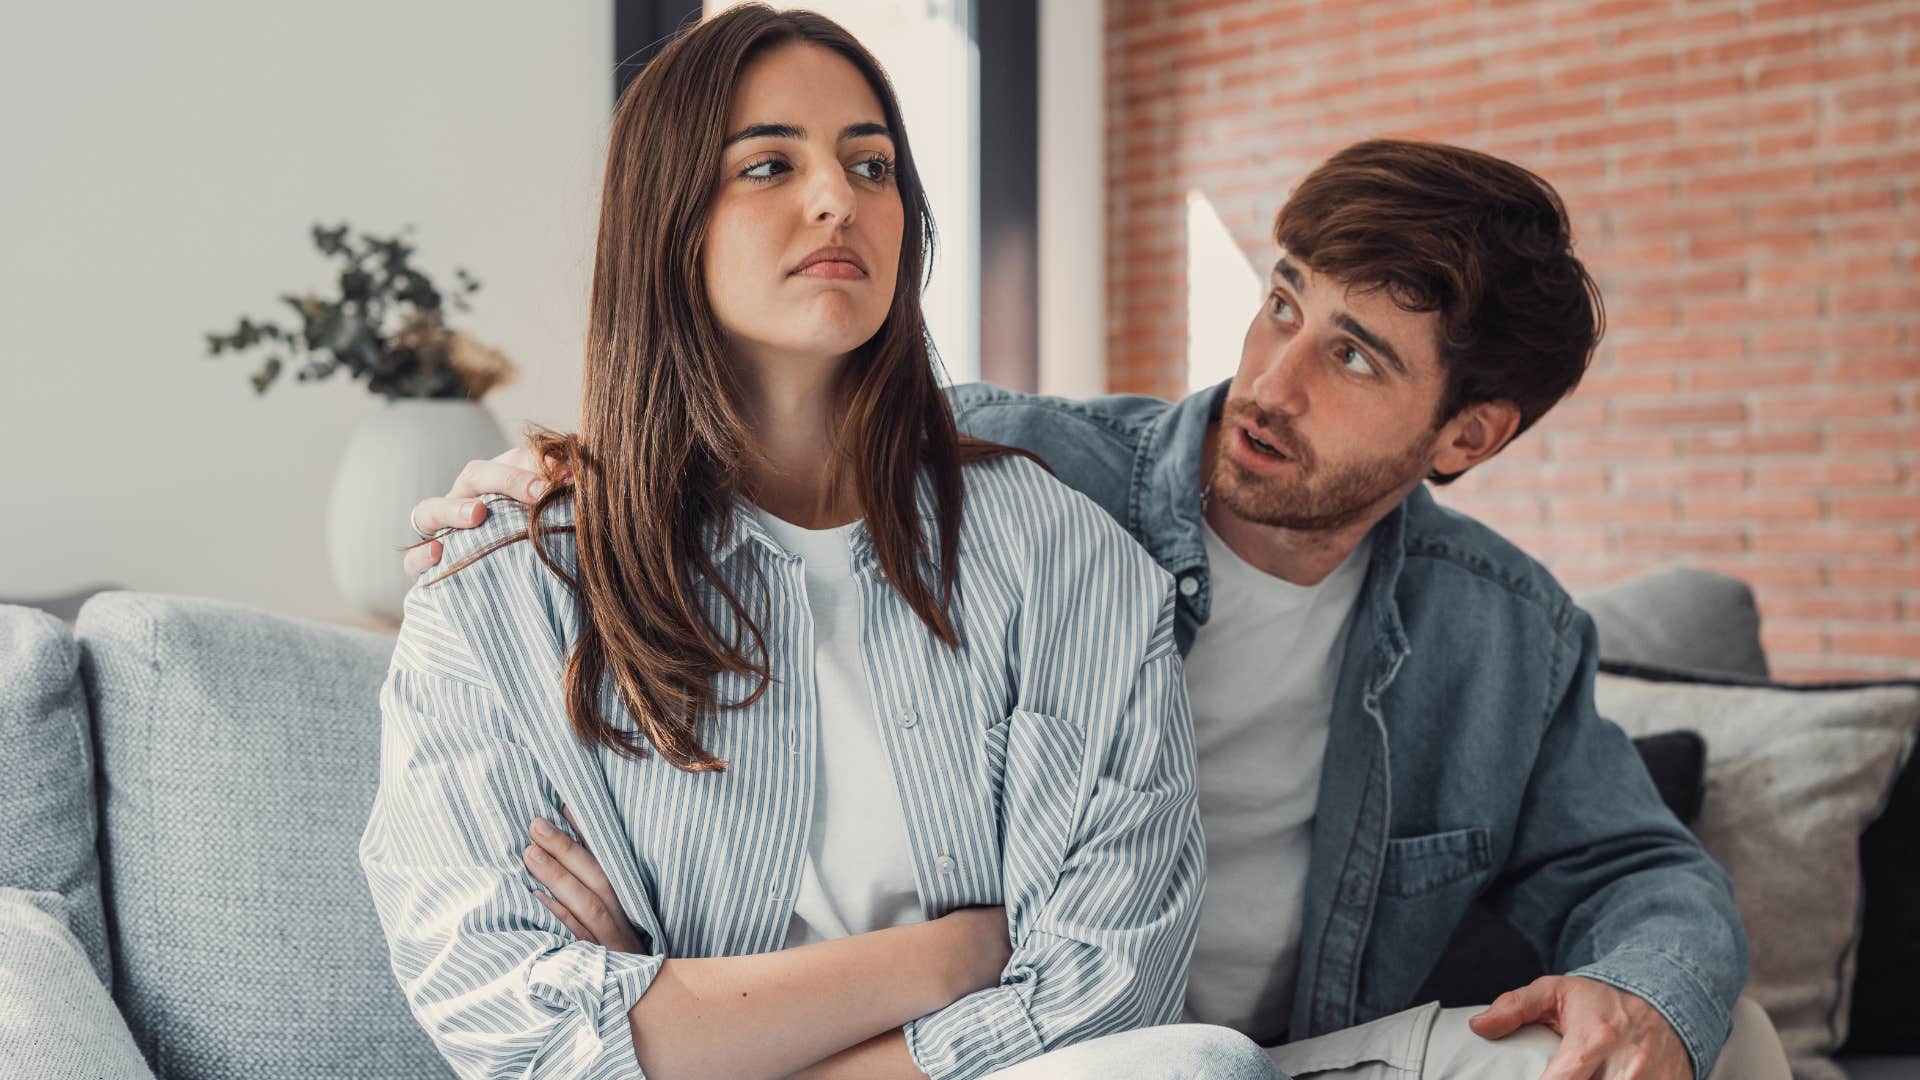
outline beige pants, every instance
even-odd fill
[[[1488,1041],[1470,1032],[1466,1020],[1484,1010],[1477,1008],[1442,1009],[1435,1002],[1348,1029],[1266,1050],[1278,1068],[1298,1079],[1328,1080],[1537,1080],[1558,1047],[1560,1036],[1542,1025],[1530,1024],[1500,1040]],[[1744,996],[1736,1004],[1731,1035],[1708,1080],[1788,1080],[1790,1072],[1779,1038],[1762,1008]]]

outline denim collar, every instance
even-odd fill
[[[1183,583],[1181,597],[1201,624],[1208,620],[1210,609],[1210,579],[1203,537],[1204,449],[1209,425],[1221,417],[1231,380],[1198,391],[1167,409],[1149,424],[1136,452],[1132,501],[1133,531],[1159,563]],[[1376,693],[1390,682],[1409,648],[1395,594],[1405,562],[1410,516],[1426,517],[1435,509],[1432,495],[1423,483],[1373,527],[1369,570],[1361,602],[1384,649],[1380,668],[1369,683]],[[1187,579],[1195,583],[1191,596],[1184,591]]]

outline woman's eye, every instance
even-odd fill
[[[1373,364],[1364,352],[1353,346],[1349,345],[1343,347],[1340,351],[1340,358],[1343,365],[1349,370],[1359,374],[1371,375],[1374,371]]]
[[[865,178],[875,183],[884,182],[890,174],[892,169],[892,162],[882,157],[875,157],[857,163],[853,168]]]
[[[741,177],[756,180],[772,180],[779,172],[788,169],[785,163],[777,159],[769,159],[748,166],[740,172]]]

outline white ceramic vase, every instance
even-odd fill
[[[493,457],[508,447],[508,439],[488,409],[473,400],[390,400],[357,427],[350,438],[334,480],[327,515],[327,535],[331,569],[336,586],[359,613],[398,623],[405,595],[413,582],[402,566],[402,548],[418,539],[407,522],[409,513],[420,498],[444,493],[468,460]]]

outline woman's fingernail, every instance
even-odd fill
[[[548,482],[542,479],[533,481],[529,487],[529,491],[532,498],[538,498],[545,493],[548,487]]]
[[[553,827],[543,818],[536,818],[532,823],[532,830],[536,835],[547,836],[553,834]]]
[[[548,861],[548,856],[540,848],[536,847],[528,854],[532,862],[539,863],[544,863]]]

